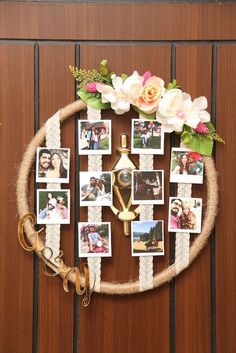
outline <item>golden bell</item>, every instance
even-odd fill
[[[136,218],[139,212],[140,205],[135,210],[131,210],[132,202],[131,194],[132,176],[132,170],[136,170],[137,168],[133,161],[129,158],[130,150],[128,147],[128,137],[125,133],[120,136],[120,148],[116,149],[119,154],[119,158],[113,167],[112,172],[112,183],[114,192],[119,203],[121,207],[121,210],[117,209],[114,205],[110,207],[114,213],[120,220],[124,222],[124,235],[129,236],[131,232],[130,229],[130,222]]]

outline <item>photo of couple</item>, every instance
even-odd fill
[[[108,222],[100,222],[94,223],[82,222],[78,222],[79,244],[79,257],[111,257],[111,244],[110,223]]]
[[[80,172],[80,202],[81,206],[112,206],[112,199],[111,172]]]
[[[176,148],[172,148],[171,159],[171,165],[170,182],[183,183],[194,183],[199,184],[203,183],[203,178],[204,160],[202,155],[196,152],[192,151],[188,149]]]
[[[164,170],[157,170],[149,171],[141,170],[139,171],[133,171],[132,176],[132,204],[164,204]]]
[[[202,198],[177,198],[171,197],[169,207],[169,232],[178,232],[197,233],[201,233],[201,222],[202,202]]]
[[[156,121],[147,121],[139,119],[132,119],[132,138],[131,149],[132,153],[137,154],[141,153],[144,154],[164,154],[164,134],[161,129],[161,125]]]
[[[164,255],[164,222],[161,220],[154,220],[152,221],[134,221],[131,223],[132,229],[132,256],[151,256]]]
[[[36,182],[48,182],[69,183],[69,167],[70,149],[66,148],[55,149],[41,148],[37,148],[36,176]]]
[[[79,154],[83,155],[94,154],[111,154],[111,120],[78,120],[79,128]]]
[[[70,190],[37,190],[37,224],[70,224],[70,211],[69,207],[70,201]]]

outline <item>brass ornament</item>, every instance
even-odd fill
[[[112,172],[112,184],[115,195],[122,209],[119,209],[112,205],[111,208],[113,212],[120,220],[124,222],[124,236],[130,236],[131,231],[130,228],[131,221],[135,219],[138,215],[140,210],[140,205],[133,210],[131,210],[132,204],[131,192],[132,180],[132,170],[138,170],[136,166],[129,156],[130,150],[128,147],[128,137],[125,133],[120,136],[120,147],[116,150],[119,154],[119,158],[113,167]]]

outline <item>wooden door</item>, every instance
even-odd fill
[[[119,353],[124,352],[175,353],[233,353],[236,349],[236,305],[234,300],[236,267],[234,251],[234,202],[236,195],[233,178],[236,164],[234,142],[236,125],[234,115],[235,99],[236,49],[235,45],[236,29],[235,25],[236,3],[136,3],[100,2],[90,3],[18,2],[0,2],[0,109],[1,177],[0,193],[2,204],[1,208],[0,291],[1,318],[0,323],[0,351],[6,353],[56,353],[60,352],[89,353]],[[19,163],[27,145],[42,123],[61,107],[76,99],[74,81],[68,69],[68,64],[88,68],[96,67],[102,58],[107,58],[112,69],[118,73],[149,70],[167,81],[175,77],[183,89],[195,97],[203,94],[207,97],[212,117],[218,131],[226,141],[226,145],[218,145],[215,151],[220,187],[219,213],[215,229],[207,246],[190,267],[173,281],[156,290],[142,294],[121,297],[93,294],[90,306],[86,309],[81,306],[79,297],[72,292],[68,294],[64,292],[59,278],[50,279],[43,275],[37,257],[24,252],[18,244],[15,187]],[[68,264],[78,264],[77,247],[77,222],[87,216],[79,210],[78,195],[78,169],[86,169],[85,158],[78,158],[77,151],[76,119],[69,119],[62,127],[62,145],[71,148],[71,175],[72,213],[71,224],[63,230],[61,245]],[[111,220],[114,226],[113,239],[113,259],[103,261],[103,279],[110,281],[127,281],[138,276],[138,261],[130,256],[129,240],[122,236],[122,226],[108,210],[103,214],[104,220]],[[166,170],[165,181],[165,206],[160,206],[154,213],[167,221],[166,207],[169,194],[174,196],[174,188],[169,186],[168,176],[170,147],[177,143],[173,137],[167,136],[165,142],[165,155],[156,159],[155,165]],[[165,257],[154,261],[155,272],[160,271],[174,261],[174,237],[165,231]],[[112,136],[114,149],[118,144],[118,133],[128,131],[133,112],[118,117],[107,111],[104,116],[110,116],[116,129]],[[32,211],[36,186],[32,177],[29,188]],[[105,168],[110,169],[116,156],[104,159]],[[202,195],[202,189],[195,187],[194,192]]]

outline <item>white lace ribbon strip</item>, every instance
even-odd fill
[[[89,257],[87,259],[90,272],[90,284],[91,290],[94,285],[94,289],[96,292],[100,292],[101,278],[101,257]],[[88,171],[102,171],[102,155],[88,155]],[[102,222],[102,206],[88,206],[88,222]],[[87,111],[87,118],[90,120],[101,120],[101,110],[92,108],[88,106]]]
[[[189,263],[189,258],[190,238],[190,234],[186,232],[187,233],[176,233],[175,250],[175,267],[177,275],[179,273],[187,267],[188,267]],[[180,183],[178,185],[177,197],[191,197],[192,191],[192,184],[188,184]]]
[[[153,256],[140,256],[139,259],[139,291],[141,292],[153,288]],[[140,154],[139,161],[139,166],[140,170],[153,170],[153,155]],[[140,221],[151,220],[153,219],[153,205],[141,205],[140,214]],[[140,118],[142,118],[141,115]]]
[[[60,249],[60,224],[46,225],[46,235],[45,246],[46,248],[45,252],[45,256],[48,257],[52,256],[51,261],[57,264],[54,259],[59,255]],[[47,120],[46,125],[46,147],[51,148],[49,149],[56,148],[61,148],[61,133],[60,128],[59,111],[51,117],[51,118]],[[47,183],[47,189],[61,190],[61,184],[57,183]],[[48,247],[52,250],[47,250]]]
[[[153,256],[140,256],[139,259],[139,292],[144,291],[148,289],[152,289],[153,287]],[[151,220],[153,219],[153,205],[141,205],[140,214],[140,221]]]

